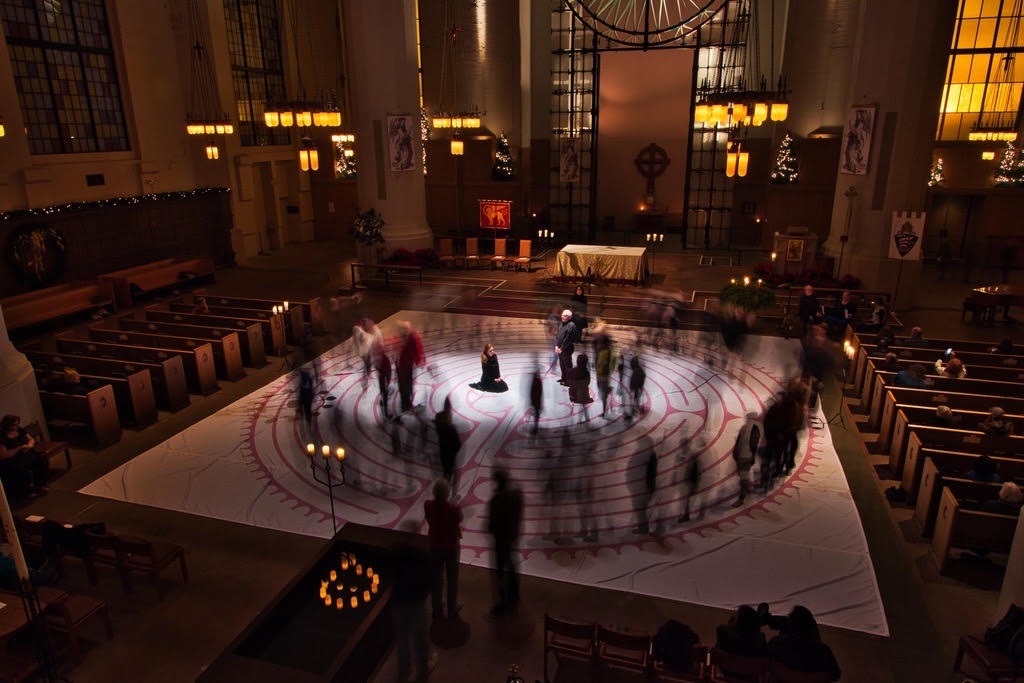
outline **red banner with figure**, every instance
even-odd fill
[[[479,200],[479,227],[497,230],[508,230],[511,226],[511,212],[512,200]]]

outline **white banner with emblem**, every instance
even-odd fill
[[[889,258],[901,260],[920,260],[926,212],[893,212],[893,218],[889,243]]]

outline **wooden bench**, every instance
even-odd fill
[[[1001,483],[978,482],[964,478],[955,472],[941,472],[932,457],[928,457],[923,469],[921,482],[913,515],[913,519],[924,537],[930,537],[933,531],[935,519],[939,506],[942,488],[948,485],[958,497],[981,501],[997,499],[1002,485]]]
[[[165,308],[157,307],[147,308],[147,317],[150,310],[156,311],[160,310],[183,314],[183,319],[193,324],[204,324],[235,328],[246,327],[255,323],[260,324],[263,335],[264,347],[268,354],[281,356],[287,352],[287,348],[283,316],[260,311],[249,311],[241,315],[223,313],[191,314],[192,307],[186,304],[170,302]]]
[[[99,280],[108,282],[112,285],[115,298],[120,307],[130,307],[135,303],[132,291],[132,285],[137,286],[140,294],[149,294],[177,286],[184,286],[212,276],[214,272],[214,265],[210,256],[169,258],[101,275]],[[179,279],[179,274],[184,272],[196,273],[197,277],[191,280]]]
[[[973,365],[968,367],[968,375],[963,378],[946,378],[953,379],[986,380],[1006,382],[1024,382],[1024,368],[1015,368]],[[865,360],[865,371],[864,386],[860,395],[862,399],[866,395],[870,395],[879,368],[884,367],[884,359],[870,357]],[[924,365],[929,376],[936,377],[946,377],[942,375],[934,374],[934,358],[931,363],[912,360],[897,359],[898,370],[893,371],[905,370],[914,364]]]
[[[901,477],[902,486],[906,490],[908,503],[914,503],[922,474],[925,453],[929,450],[941,450],[977,454],[986,454],[1007,459],[1024,458],[1024,452],[1017,450],[1024,441],[1024,437],[994,437],[975,432],[952,430],[941,430],[933,428],[937,431],[950,432],[941,437],[934,433],[929,435],[927,444],[922,441],[921,431],[912,431],[908,437],[905,461]]]
[[[148,330],[150,325],[156,325],[158,330],[165,326],[170,332],[180,328],[182,333],[189,334],[195,333],[202,337],[217,338],[232,332],[238,333],[243,362],[246,367],[261,368],[267,364],[262,322],[240,323],[231,327],[225,320],[215,324],[202,322],[198,315],[180,313],[164,310],[146,309],[144,313],[146,320],[142,321],[136,319],[122,318],[122,322],[130,322],[125,329],[139,329],[138,325],[145,324]]]
[[[935,524],[932,542],[932,554],[938,566],[940,574],[945,572],[949,562],[951,550],[955,548],[1001,552],[1009,552],[1018,522],[1018,515],[1007,515],[964,509],[949,487],[944,487],[942,493]]]
[[[90,387],[109,385],[113,388],[120,421],[122,425],[131,427],[137,431],[157,422],[157,410],[149,370],[142,369],[125,376],[101,375],[79,372],[82,383]],[[43,386],[49,377],[63,378],[63,369],[38,369],[34,372],[42,380],[39,385]],[[53,387],[52,390],[60,391],[60,387]]]
[[[223,339],[230,335],[236,335],[243,367],[264,367],[267,363],[262,340],[262,332],[259,324],[252,324],[249,329],[238,331],[225,328],[213,328],[182,323],[160,322],[124,317],[117,320],[120,328],[125,330],[153,334],[169,335],[210,341]],[[255,332],[256,344],[251,343],[250,332]]]
[[[73,445],[86,448],[100,449],[118,442],[122,433],[113,387],[106,385],[82,395],[59,392],[40,391],[39,395],[51,434]]]
[[[991,649],[980,639],[970,636],[961,636],[954,665],[954,671],[958,673],[962,672],[963,660],[965,653],[981,668],[989,680],[996,681],[1013,681],[1024,676],[1024,665],[1018,665],[1005,653]]]
[[[72,281],[68,283],[7,297],[0,301],[7,327],[11,331],[97,309],[105,306],[115,310],[113,288],[109,282]]]
[[[991,407],[997,405],[1002,407],[1008,415],[1024,415],[1024,400],[1008,397],[945,391],[930,389],[921,389],[886,386],[884,405],[878,430],[878,445],[882,448],[882,452],[889,452],[892,447],[891,443],[897,412],[897,406],[909,404],[924,407],[930,407],[933,412],[938,405],[946,405],[953,409],[969,410],[987,413]]]
[[[173,412],[188,406],[190,402],[182,361],[178,356],[166,358],[157,362],[148,362],[137,360],[128,361],[75,354],[27,349],[23,351],[36,369],[61,370],[65,367],[72,367],[81,372],[114,376],[127,376],[141,369],[148,369],[157,407],[162,410]]]
[[[193,301],[196,296],[204,296],[210,306],[224,306],[269,311],[276,305],[283,305],[283,301],[255,298],[209,294],[202,290],[196,290],[193,294]],[[302,322],[310,324],[311,335],[319,336],[324,334],[322,306],[320,297],[315,297],[307,300],[287,300],[289,309],[286,313],[290,315],[293,309],[298,308],[301,314]],[[292,320],[297,322],[297,318],[291,316]]]
[[[960,340],[933,338],[924,338],[917,343],[910,343],[910,337],[901,335],[895,337],[895,341],[890,347],[910,348],[933,352],[932,362],[947,348],[953,348],[959,356],[963,352],[982,354],[992,354],[997,343],[972,340]],[[878,335],[848,330],[846,340],[856,348],[851,368],[851,376],[857,375],[861,370],[858,366],[863,355],[860,351],[860,346],[865,344],[877,347]],[[1017,346],[1015,355],[1024,355],[1024,350]]]
[[[982,433],[981,424],[988,416],[987,412],[966,411],[958,410],[954,411],[954,424],[938,424],[935,419],[935,410],[926,407],[912,406],[897,406],[895,424],[888,451],[890,468],[897,475],[901,472],[906,446],[906,441],[910,431],[918,427],[944,427],[950,429],[965,430]],[[1024,435],[1024,417],[1004,415],[1004,419],[1013,424],[1015,433]]]
[[[95,339],[80,339],[68,337],[56,337],[59,350],[88,355],[115,358],[128,361],[136,360],[155,362],[174,356],[180,357],[186,382],[190,393],[201,395],[208,395],[218,390],[212,348],[209,344],[190,350],[184,350],[171,348],[106,342]]]
[[[858,390],[858,394],[862,394],[867,358],[883,359],[887,353],[894,353],[900,360],[917,362],[932,368],[935,360],[943,354],[946,347],[940,350],[935,350],[926,348],[893,346],[881,351],[876,345],[861,344],[856,355],[859,375],[852,374],[854,387]],[[995,367],[1005,370],[1024,370],[1024,356],[971,352],[956,350],[957,357],[963,361],[968,369],[968,377],[986,378],[973,372],[976,367]]]
[[[42,434],[42,430],[38,422],[34,421],[24,428],[27,433],[35,440],[35,450],[45,456],[49,462],[56,456],[63,455],[66,462],[66,467],[69,471],[72,466],[70,448],[67,442],[45,440]]]
[[[930,384],[927,388],[936,391],[948,391],[978,394],[995,397],[1024,398],[1024,383],[1009,381],[982,380],[967,378],[952,378],[929,375]],[[878,429],[884,402],[883,398],[896,373],[875,370],[870,399],[867,406],[869,416],[869,424],[872,429]]]
[[[156,332],[137,332],[119,328],[115,329],[101,324],[89,328],[90,337],[104,341],[136,344],[154,347],[166,347],[185,350],[194,350],[207,344],[212,348],[215,371],[217,378],[229,381],[235,381],[247,376],[242,364],[240,346],[237,334],[233,332],[216,338],[208,339],[197,337],[189,337]]]
[[[419,284],[422,288],[423,282],[423,268],[419,266],[414,266],[383,264],[350,263],[351,287],[354,290],[358,288],[361,282],[356,276],[357,270],[375,270],[383,273],[385,289],[390,289],[390,274],[395,273],[413,273],[418,274]]]

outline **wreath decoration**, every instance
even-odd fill
[[[40,223],[28,223],[13,231],[7,249],[8,259],[23,281],[30,287],[42,287],[51,285],[63,279],[66,267],[66,258],[67,245],[63,234],[53,227]]]

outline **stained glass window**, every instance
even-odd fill
[[[290,142],[289,129],[280,127],[268,128],[262,119],[266,103],[286,100],[279,30],[277,0],[224,0],[229,49],[232,67],[232,81],[238,112],[240,139],[244,146],[275,144],[286,144]]]
[[[0,11],[31,154],[42,154],[128,150],[129,144],[106,13],[103,0],[0,0]]]

